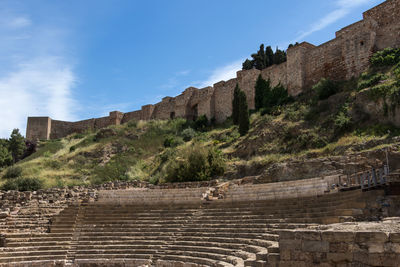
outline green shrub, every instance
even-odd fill
[[[20,176],[21,176],[23,170],[22,169],[20,166],[12,166],[7,169],[5,175],[4,173],[4,178],[16,178]]]
[[[322,100],[326,99],[335,94],[339,92],[339,86],[336,82],[323,78],[317,84],[312,87],[312,90],[316,92],[318,100]]]
[[[370,77],[366,78],[362,80],[358,83],[358,90],[362,90],[362,89],[377,85],[379,82],[387,78],[384,74],[378,73],[374,75],[373,75]]]
[[[74,152],[76,150],[76,146],[71,146],[69,150],[70,152]]]
[[[209,122],[206,116],[207,115],[201,115],[195,120],[193,125],[195,130],[198,131],[205,131],[207,130],[209,126]]]
[[[376,67],[385,66],[391,66],[397,64],[400,60],[400,49],[387,48],[383,50],[376,53],[371,57],[370,61],[372,66]]]
[[[169,135],[164,140],[164,147],[175,147],[180,145],[184,143],[183,139],[182,138],[177,136]]]
[[[225,170],[225,161],[220,151],[214,149],[201,147],[197,145],[181,151],[175,158],[170,158],[166,164],[165,179],[166,182],[178,182],[197,181],[210,180],[212,177],[223,174]]]
[[[349,108],[348,105],[349,104],[345,104],[336,116],[334,121],[335,129],[336,132],[342,132],[347,130],[351,127],[352,123],[352,120],[348,113]]]
[[[187,142],[193,139],[197,134],[195,130],[191,128],[187,128],[182,131],[181,135],[184,141]]]
[[[8,190],[29,191],[36,191],[42,188],[43,188],[43,181],[37,178],[31,178],[19,177],[19,178],[8,180],[3,184],[2,189],[8,191]]]

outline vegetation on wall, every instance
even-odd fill
[[[211,180],[218,177],[224,179],[260,174],[274,164],[284,161],[315,158],[343,154],[381,146],[383,142],[388,142],[392,136],[400,133],[399,129],[378,119],[367,116],[355,103],[359,95],[369,96],[371,101],[386,101],[387,114],[391,114],[399,92],[400,63],[395,62],[390,65],[375,64],[369,71],[350,81],[332,81],[324,79],[292,101],[285,88],[280,85],[273,87],[259,75],[257,80],[254,100],[258,111],[249,113],[245,94],[237,85],[232,103],[233,111],[232,118],[220,125],[216,125],[205,116],[199,116],[194,122],[179,118],[163,121],[131,121],[125,124],[87,132],[74,134],[59,140],[41,141],[36,152],[14,164],[9,148],[9,139],[0,141],[0,163],[6,164],[0,172],[0,183],[3,189],[15,189],[20,190],[102,183],[115,180],[141,180],[156,183]],[[391,57],[398,52],[379,53],[379,62],[392,62]]]
[[[273,65],[282,63],[286,61],[286,52],[277,48],[275,52],[272,50],[271,46],[267,46],[264,50],[264,44],[261,44],[259,50],[255,53],[251,55],[252,59],[247,59],[243,62],[242,66],[243,70],[249,70],[255,68],[259,70],[261,70]]]

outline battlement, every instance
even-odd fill
[[[81,132],[89,128],[97,129],[111,125],[116,125],[133,120],[167,119],[180,117],[192,120],[201,115],[206,115],[208,119],[215,118],[216,122],[222,122],[231,115],[233,94],[236,83],[246,93],[249,108],[254,109],[255,84],[259,74],[270,81],[273,86],[280,84],[286,87],[290,95],[297,96],[324,77],[334,80],[343,80],[358,76],[369,68],[369,60],[372,54],[387,47],[400,47],[400,21],[397,16],[400,12],[400,0],[388,0],[383,3],[363,13],[363,20],[354,23],[336,32],[336,38],[318,46],[305,42],[292,47],[287,50],[287,61],[281,64],[271,66],[261,71],[255,69],[249,70],[241,70],[237,72],[237,77],[228,81],[221,81],[210,87],[199,89],[192,87],[187,88],[177,97],[165,97],[158,104],[142,106],[141,110],[125,113],[113,112],[107,117],[92,119],[76,122],[55,121],[48,117],[29,117],[28,121],[26,137],[30,140],[60,138],[75,132]]]

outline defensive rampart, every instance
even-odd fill
[[[206,115],[209,119],[215,118],[216,122],[222,122],[232,114],[232,101],[234,88],[237,84],[246,92],[249,109],[254,109],[254,86],[259,73],[266,79],[270,79],[274,86],[280,83],[287,88],[290,95],[295,96],[299,94],[306,88],[310,87],[322,78],[329,78],[335,80],[349,79],[359,75],[368,68],[370,56],[376,51],[389,47],[400,47],[400,21],[397,16],[400,12],[400,0],[388,0],[383,3],[363,13],[363,19],[336,32],[336,38],[318,46],[305,42],[288,49],[287,54],[287,62],[278,65],[274,65],[261,71],[255,69],[238,71],[237,77],[228,81],[221,81],[210,87],[199,89],[193,87],[187,88],[181,95],[174,97],[165,97],[157,104],[143,106],[141,110],[126,113],[116,112],[111,112],[108,117],[92,119],[76,122],[66,122],[53,120],[48,117],[29,117],[26,136],[28,140],[60,138],[74,132],[80,132],[90,128],[96,129],[111,125],[116,125],[132,120],[168,119],[178,117],[193,119],[200,115]]]

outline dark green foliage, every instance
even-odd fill
[[[391,66],[396,64],[400,62],[400,49],[397,49],[387,48],[383,50],[376,53],[371,57],[370,62],[371,60],[371,65],[375,67],[387,66]]]
[[[209,126],[209,122],[206,115],[201,115],[194,121],[194,125],[193,125],[195,130],[198,131],[205,131],[207,130]]]
[[[297,42],[294,44],[289,44],[288,48],[291,48],[296,46],[300,44]]]
[[[317,98],[318,100],[322,100],[326,99],[335,94],[339,92],[340,87],[339,86],[336,82],[323,78],[315,85],[311,88],[316,92]]]
[[[41,144],[37,151],[37,152],[34,153],[27,158],[22,161],[31,160],[40,157],[46,154],[53,154],[57,152],[64,147],[61,141],[59,140],[49,140]],[[86,139],[85,137],[84,141]]]
[[[43,181],[37,178],[29,178],[19,177],[19,178],[8,180],[3,184],[2,189],[8,191],[8,190],[29,191],[36,191],[43,188]]]
[[[2,142],[0,142],[0,169],[4,167],[6,167],[11,165],[13,161],[12,156],[8,149],[8,142],[4,141]]]
[[[236,86],[234,90],[234,92],[232,104],[232,117],[233,123],[234,125],[238,125],[239,121],[239,95],[240,89],[238,84],[236,84]]]
[[[370,75],[365,75],[367,76],[362,75],[361,80],[358,84],[358,90],[360,90],[376,85],[381,81],[387,78],[384,74],[380,73],[376,73],[378,74]]]
[[[184,141],[187,142],[193,139],[196,135],[197,134],[195,130],[191,128],[186,128],[186,129],[182,131],[181,135]]]
[[[182,138],[173,135],[169,135],[165,138],[164,143],[164,147],[175,147],[180,145],[184,143]]]
[[[14,162],[16,162],[21,159],[21,158],[24,153],[25,148],[26,148],[25,144],[25,140],[23,136],[20,133],[18,129],[14,129],[11,134],[9,141],[9,151],[11,152],[13,159]]]
[[[22,168],[18,166],[13,166],[9,167],[6,171],[6,172],[3,177],[7,179],[10,178],[16,178],[20,176],[21,176],[22,172]]]
[[[349,105],[347,104],[345,104],[336,116],[334,122],[335,129],[336,133],[341,133],[349,129],[352,125],[352,120],[350,116],[349,115]]]
[[[71,146],[69,150],[70,152],[74,152],[76,150],[76,146]]]
[[[176,182],[199,181],[209,180],[218,175],[222,175],[225,170],[225,161],[220,151],[214,149],[201,147],[196,145],[196,146],[191,147],[181,153],[177,158],[171,157],[168,161],[166,167],[166,174],[165,178],[166,182]]]
[[[283,105],[291,101],[291,97],[289,97],[287,89],[285,88],[280,84],[275,87],[273,87],[269,95],[266,99],[265,107],[266,106],[271,106],[269,107],[279,106]]]
[[[253,68],[253,62],[251,60],[247,59],[243,62],[242,66],[243,70],[249,70]]]
[[[264,107],[265,105],[266,100],[270,94],[271,89],[270,86],[270,82],[269,80],[267,81],[262,78],[261,74],[260,74],[257,79],[255,87],[255,110],[257,111]]]
[[[264,44],[261,44],[259,49],[256,53],[251,55],[252,59],[252,60],[247,59],[243,62],[242,66],[243,70],[249,70],[253,68],[260,70],[264,69],[274,64],[278,64],[282,63],[286,61],[286,52],[282,50],[276,49],[275,54],[270,46],[268,46],[264,49]]]
[[[398,128],[392,125],[384,124],[373,124],[375,125],[370,125],[367,127],[359,128],[355,130],[354,134],[360,136],[374,136],[381,137],[387,135],[391,137],[399,136],[400,134],[400,128]]]
[[[246,95],[242,90],[241,92],[240,90],[238,100],[239,98],[239,132],[241,136],[245,135],[249,131],[250,125],[249,114],[247,100]]]

